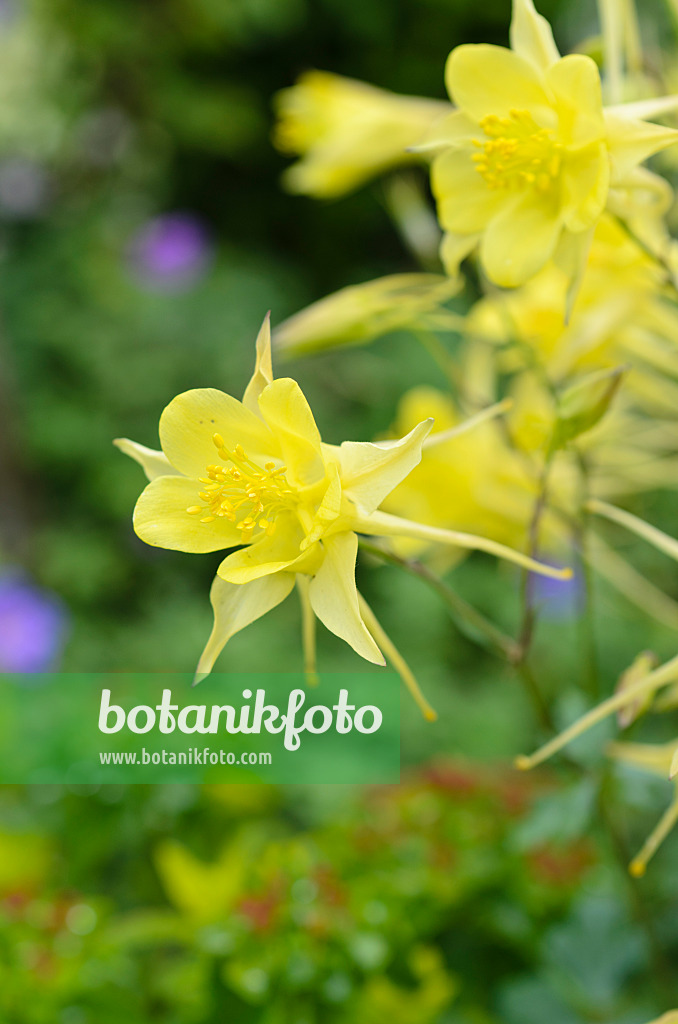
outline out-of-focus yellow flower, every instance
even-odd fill
[[[151,545],[189,552],[208,552],[237,547],[220,564],[211,593],[216,623],[198,667],[199,678],[209,673],[219,653],[233,635],[280,603],[298,581],[304,607],[366,660],[384,665],[381,646],[397,668],[400,658],[356,588],[354,576],[359,534],[414,537],[437,544],[484,550],[551,577],[568,578],[569,571],[556,570],[486,538],[431,527],[384,513],[378,507],[420,460],[422,444],[431,428],[431,420],[419,423],[402,439],[375,443],[345,442],[339,446],[323,444],[311,411],[298,384],[290,378],[273,379],[268,317],[257,339],[257,362],[242,402],[216,389],[197,389],[177,396],[163,412],[160,422],[161,453],[123,439],[115,443],[143,466],[150,481],[136,504],[133,527],[140,538]],[[307,666],[314,665],[314,652],[307,649]]]
[[[361,82],[326,72],[310,71],[301,76],[295,85],[278,93],[275,102],[279,119],[274,134],[275,145],[283,152],[303,157],[285,172],[283,182],[290,191],[325,198],[337,198],[357,188],[373,177],[393,167],[421,160],[407,150],[421,140],[436,120],[450,110],[448,103],[397,95]]]
[[[523,550],[527,545],[529,525],[538,491],[538,479],[529,462],[511,445],[505,428],[501,422],[491,420],[457,436],[445,439],[451,430],[463,421],[450,396],[432,388],[416,387],[401,399],[394,428],[395,433],[406,432],[423,416],[434,418],[434,428],[420,463],[385,500],[383,507],[388,511],[438,527],[474,531]],[[405,556],[431,546],[423,541],[398,540],[394,547]],[[463,553],[446,551],[442,553],[445,563],[457,560]],[[551,536],[556,529],[555,524],[549,522]],[[557,544],[553,535],[551,548]]]
[[[507,292],[495,292],[480,300],[467,317],[468,333],[502,344],[500,367],[510,372],[534,364],[535,355],[555,386],[579,372],[624,363],[635,367],[627,380],[638,401],[652,412],[674,410],[678,404],[678,310],[665,283],[666,272],[611,217],[604,216],[598,224],[579,293],[569,323],[563,323],[569,285],[567,274],[551,263],[521,288]]]
[[[194,857],[190,851],[174,840],[168,839],[160,844],[155,853],[155,862],[159,876],[170,900],[175,907],[198,924],[221,918],[232,912],[234,904],[241,894],[245,876],[251,861],[252,852],[245,843],[236,840],[224,846],[214,863],[206,863]]]
[[[625,185],[643,159],[678,140],[677,131],[641,120],[655,109],[650,101],[603,109],[599,71],[594,61],[581,53],[560,57],[547,21],[535,12],[532,0],[514,0],[510,49],[491,45],[462,45],[451,51],[446,68],[446,85],[457,110],[435,126],[424,148],[441,149],[432,166],[432,180],[440,221],[447,234],[441,250],[448,272],[455,273],[460,260],[480,244],[480,261],[489,279],[500,286],[517,287],[531,278],[559,251],[575,277],[589,245],[590,233],[605,208],[611,188]]]
[[[48,874],[53,852],[48,841],[44,836],[19,832],[0,832],[0,897],[17,890],[25,892],[39,891],[45,885],[45,879]]]
[[[428,330],[445,326],[447,314],[441,305],[458,291],[459,283],[450,278],[431,274],[398,274],[347,287],[316,302],[289,318],[274,331],[273,342],[275,350],[292,355],[304,355],[340,346],[365,344],[386,333],[405,328]]]
[[[456,437],[452,432],[460,417],[450,397],[430,388],[417,388],[407,394],[400,405],[395,433],[407,431],[422,417],[431,416],[435,421],[434,433],[425,442],[421,463],[384,501],[385,510],[440,528],[465,529],[525,551],[529,543],[556,560],[570,561],[567,553],[577,544],[578,524],[587,511],[615,508],[607,503],[624,501],[638,493],[678,485],[678,426],[670,419],[647,423],[622,389],[600,420],[553,454],[552,446],[562,412],[556,395],[538,372],[523,371],[508,382],[509,407],[501,419],[489,420]],[[678,605],[636,570],[596,532],[592,532],[582,554],[594,570],[647,614],[674,629],[678,627]],[[484,347],[491,355],[492,347],[472,342],[461,361],[463,393],[492,403],[496,396],[498,383],[481,354]],[[423,537],[417,541],[398,539],[394,548],[405,557],[425,551],[439,564],[448,565],[459,559],[460,551],[438,550]],[[535,502],[540,497],[541,510],[536,535],[533,528]]]

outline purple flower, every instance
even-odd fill
[[[58,664],[67,630],[67,613],[61,601],[53,594],[34,585],[18,574],[11,573],[0,576],[0,671],[11,673],[38,673],[54,670]]]
[[[558,568],[564,568],[566,563],[574,568],[574,576],[568,580],[558,580],[531,572],[529,582],[531,600],[534,606],[545,619],[557,620],[575,617],[579,613],[584,595],[584,581],[581,568],[576,565],[574,560],[565,563],[546,556],[541,556],[541,561]]]
[[[149,221],[138,231],[130,246],[130,262],[141,283],[154,289],[169,290],[190,286],[199,278],[209,264],[211,256],[211,245],[206,227],[195,217],[187,213],[176,212],[159,216]]]

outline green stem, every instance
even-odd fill
[[[628,896],[632,913],[647,939],[651,965],[658,991],[661,995],[663,1003],[667,1006],[674,1006],[678,1000],[678,991],[673,979],[673,971],[667,959],[653,919],[643,898],[637,882],[628,871],[630,853],[624,838],[620,833],[610,809],[609,793],[611,781],[609,773],[603,779],[598,798],[599,817]]]
[[[590,514],[586,506],[590,498],[588,466],[582,452],[575,450],[580,472],[581,495],[580,496],[581,518],[575,527],[575,543],[579,553],[580,565],[584,587],[584,597],[582,613],[579,617],[586,671],[587,688],[592,699],[597,701],[600,697],[600,687],[598,675],[597,650],[594,617],[594,596],[589,547]]]
[[[435,333],[416,329],[414,333],[417,339],[442,372],[453,392],[457,391],[460,381],[454,362],[451,355]]]
[[[424,582],[441,598],[460,629],[466,636],[488,648],[501,657],[513,663],[519,655],[519,650],[514,640],[502,633],[500,629],[482,615],[479,611],[469,604],[448,585],[422,563],[416,560],[407,560],[398,556],[380,545],[360,538],[359,544],[361,549],[386,563],[397,567]]]

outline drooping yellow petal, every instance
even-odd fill
[[[583,54],[572,54],[561,59],[547,71],[546,80],[553,92],[558,113],[558,137],[565,145],[582,146],[601,141],[605,133],[599,71],[594,61]]]
[[[230,638],[282,602],[293,588],[295,580],[294,573],[281,572],[274,575],[270,575],[239,585],[227,582],[217,575],[212,584],[210,598],[214,612],[214,625],[209,639],[199,661],[194,682],[195,686],[211,672],[217,658]]]
[[[309,596],[314,612],[327,629],[344,640],[362,657],[375,664],[385,665],[384,658],[364,623],[360,614],[355,578],[355,565],[357,554],[358,539],[354,533],[345,532],[326,538],[323,543],[325,553],[323,561],[310,584]]]
[[[376,509],[390,492],[408,475],[421,460],[422,444],[432,428],[433,420],[429,419],[418,425],[404,437],[398,440],[372,443],[366,442],[343,442],[339,449],[340,469],[343,493],[356,505],[361,514],[368,515]]]
[[[212,521],[203,524],[201,514],[189,514],[187,509],[200,505],[199,492],[201,485],[195,480],[176,475],[157,477],[147,486],[139,498],[135,508],[133,522],[135,531],[140,538],[149,545],[187,552],[200,553],[226,549],[241,543],[241,532],[226,518],[210,517]],[[205,507],[205,516],[209,516],[209,510]]]
[[[440,257],[447,274],[454,278],[458,273],[460,264],[472,251],[477,245],[480,240],[480,234],[462,235],[448,231],[444,236],[441,244]]]
[[[615,181],[623,180],[639,164],[652,155],[678,142],[678,130],[649,122],[618,117],[606,111],[605,116],[608,143]]]
[[[233,397],[215,389],[196,389],[179,394],[165,409],[160,419],[160,437],[163,450],[172,465],[187,476],[197,479],[205,475],[206,466],[218,462],[218,455],[213,439],[215,434],[219,434],[231,451],[239,443],[250,458],[263,455],[279,457],[280,449],[273,435],[260,418]]]
[[[535,10],[532,0],[514,0],[510,32],[511,49],[521,57],[535,65],[539,70],[544,71],[560,58],[549,22]]]
[[[258,400],[261,414],[280,444],[283,460],[287,468],[287,479],[300,487],[319,482],[325,474],[320,435],[308,403],[297,382],[289,378],[280,378],[275,380],[263,390]]]
[[[555,123],[555,117],[541,75],[531,63],[512,51],[503,47],[487,44],[467,44],[456,47],[448,57],[445,73],[447,89],[453,101],[466,115],[479,122],[489,114],[508,118],[514,109],[529,110],[543,127],[552,127]]]
[[[304,534],[294,513],[282,512],[277,515],[275,533],[271,536],[264,536],[255,542],[228,555],[218,567],[218,575],[226,581],[237,584],[243,584],[263,576],[287,570],[297,572],[296,565],[305,558],[309,563],[313,560],[311,554],[301,555],[301,544],[304,538]]]
[[[491,281],[502,287],[518,287],[535,275],[553,255],[562,227],[561,210],[551,196],[538,197],[529,192],[518,196],[501,211],[490,223],[483,236],[481,243],[481,261],[484,269]]]
[[[483,231],[492,217],[496,215],[506,201],[505,194],[500,190],[492,190],[478,171],[468,150],[451,149],[436,158],[432,166],[431,179],[432,190],[438,204],[438,216],[441,226],[446,230],[462,234],[469,234]]]
[[[126,438],[118,438],[113,442],[116,447],[141,465],[147,477],[151,481],[160,476],[173,475],[182,475],[170,463],[165,454],[161,451],[151,449]]]
[[[595,224],[604,209],[608,195],[610,175],[610,166],[605,143],[593,143],[565,156],[563,161],[562,176],[562,210],[564,226],[571,232],[578,233],[588,230]]]
[[[243,405],[257,415],[259,412],[258,399],[265,387],[272,383],[273,376],[271,348],[270,311],[266,315],[256,341],[256,360],[254,373],[245,390],[242,401]]]

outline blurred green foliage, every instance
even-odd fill
[[[624,876],[603,864],[581,821],[576,835],[556,838],[534,832],[535,807],[553,792],[553,784],[442,760],[396,787],[376,788],[359,796],[339,789],[314,808],[302,792],[245,787],[104,788],[88,795],[36,787],[27,798],[7,789],[2,804],[3,818],[14,823],[16,834],[1,833],[0,917],[5,966],[0,968],[0,1007],[7,1024],[64,1021],[141,1021],[346,1022],[354,1020],[406,1024],[500,1019],[521,1024],[527,1014],[521,991],[531,990],[528,1020],[548,1010],[555,1020],[576,1021],[580,1008],[599,1019],[652,1006],[651,993],[634,982],[648,955],[647,939],[631,929],[617,898]],[[22,1004],[27,986],[40,982],[29,1008]],[[26,829],[40,818],[42,835]],[[83,832],[83,817],[97,827]]]

